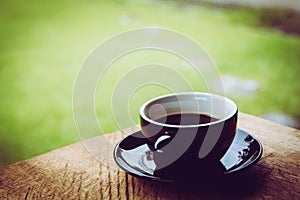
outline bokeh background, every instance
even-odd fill
[[[299,82],[300,68],[300,16],[298,7],[293,6],[293,1],[275,5],[260,0],[250,4],[239,5],[232,1],[216,1],[212,2],[185,0],[120,0],[102,1],[90,0],[86,1],[58,0],[46,1],[28,0],[0,1],[0,167],[79,141],[73,119],[72,108],[72,94],[75,80],[83,61],[98,44],[118,33],[140,27],[155,26],[173,29],[190,37],[203,46],[214,61],[222,76],[227,96],[236,101],[240,111],[269,119],[299,129],[300,105],[300,86]],[[169,55],[158,55],[154,52],[148,52],[143,54],[137,53],[120,60],[116,63],[110,76],[114,78],[118,74],[118,69],[162,59],[169,65],[184,68],[186,64]],[[132,98],[131,114],[137,124],[137,111],[141,103],[151,97],[146,94],[158,95],[170,92],[156,86],[148,86]],[[110,110],[99,108],[97,114],[102,120],[103,131],[108,133],[119,129],[112,121]],[[205,91],[189,71],[182,70],[183,74],[191,79],[195,91]],[[102,91],[104,96],[112,90],[109,81]]]

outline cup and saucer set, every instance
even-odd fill
[[[249,133],[243,130],[237,128],[237,123],[238,109],[235,103],[231,100],[225,97],[213,94],[194,92],[178,93],[158,97],[150,100],[142,105],[140,109],[140,121],[141,131],[138,131],[126,137],[116,145],[113,155],[116,163],[124,171],[136,177],[165,182],[182,182],[187,181],[191,182],[199,180],[227,177],[232,175],[241,173],[256,163],[262,157],[262,145],[259,140]]]

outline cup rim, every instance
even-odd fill
[[[175,93],[159,96],[151,99],[147,101],[140,107],[139,112],[140,116],[145,120],[150,123],[161,126],[173,128],[193,128],[209,126],[211,125],[220,123],[225,121],[229,119],[235,115],[237,113],[238,109],[236,104],[230,99],[224,96],[222,96],[210,93],[198,92],[182,92],[180,93]],[[223,118],[217,120],[212,122],[199,124],[187,125],[178,125],[162,123],[153,120],[146,116],[145,112],[144,112],[146,107],[150,104],[155,101],[169,97],[175,96],[194,95],[198,95],[196,94],[200,94],[204,96],[210,96],[210,97],[222,99],[229,103],[233,105],[234,107],[233,111],[228,115]]]

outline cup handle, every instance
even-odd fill
[[[156,141],[155,141],[153,146],[155,150],[160,150],[168,144],[169,144],[169,143],[172,139],[175,134],[176,133],[170,132],[166,132],[165,134],[160,136],[161,137],[158,137]]]

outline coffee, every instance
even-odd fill
[[[192,125],[203,124],[213,122],[219,120],[215,118],[208,115],[203,114],[189,113],[183,113],[179,114],[174,114],[168,115],[154,120],[160,123],[166,124],[177,125]]]
[[[228,98],[212,94],[191,92],[179,93],[161,96],[150,100],[143,104],[140,109],[140,124],[143,135],[148,139],[148,145],[153,151],[153,160],[156,167],[155,170],[162,173],[174,169],[175,173],[187,174],[185,171],[190,170],[190,165],[201,166],[215,166],[229,148],[234,138],[236,130],[238,110],[236,104]]]

